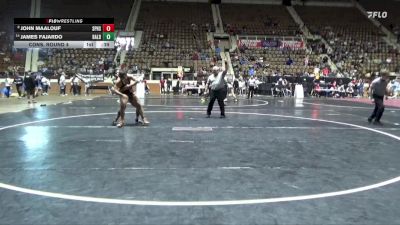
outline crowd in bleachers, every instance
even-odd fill
[[[299,14],[312,33],[321,35],[333,49],[329,54],[332,60],[341,71],[348,73],[355,71],[358,76],[369,72],[378,71],[384,68],[390,71],[398,70],[399,60],[399,51],[386,44],[383,38],[384,36],[379,29],[372,24],[358,9],[351,7],[309,7],[297,6],[296,10]]]
[[[113,67],[116,50],[110,49],[41,49],[39,60],[40,60],[40,71],[46,74],[51,74],[55,71],[61,69],[68,74],[72,74],[77,72],[98,74],[108,70]],[[58,17],[77,18],[82,17],[82,12],[85,12],[85,17],[102,18],[114,18],[115,29],[125,29],[125,24],[128,19],[133,2],[132,1],[116,0],[104,0],[106,1],[88,0],[83,5],[81,0],[64,0],[58,1],[46,0],[42,0],[42,4],[41,15],[44,17]]]
[[[106,0],[102,1],[92,0],[85,1],[85,5],[79,0],[63,0],[59,1],[45,0],[41,0],[41,17],[72,18],[86,17],[103,18],[114,18],[115,29],[124,29],[132,6],[133,1],[117,0]],[[116,50],[94,49],[41,49],[39,56],[39,71],[46,74],[51,74],[56,70],[63,69],[66,73],[71,74],[75,72],[100,72],[108,69],[111,65],[115,55]],[[13,17],[29,17],[31,0],[8,0],[0,2],[0,17],[2,22],[0,25],[0,76],[4,76],[4,71],[13,71],[16,66],[24,68],[25,58],[25,51],[21,49],[12,49]]]
[[[284,6],[276,5],[233,4],[222,4],[220,8],[221,16],[223,19],[225,31],[232,35],[240,34],[247,35],[260,35],[265,34],[269,35],[290,36],[301,35],[299,28],[293,20],[289,13]]]
[[[207,32],[214,31],[210,5],[201,3],[184,3],[162,2],[143,2],[141,8],[135,30],[143,30],[142,42],[141,46],[137,49],[128,52],[126,61],[127,65],[136,64],[141,68],[160,67],[175,67],[179,66],[200,68],[210,64],[215,53],[207,39]]]
[[[13,48],[13,37],[14,23],[13,19],[20,17],[20,18],[29,17],[30,3],[32,2],[29,0],[4,0],[0,2],[0,77],[6,70],[11,70],[15,67],[23,67],[25,62],[25,50],[19,49],[18,50]]]
[[[341,73],[346,77],[359,76],[385,68],[391,71],[399,71],[400,58],[398,49],[391,48],[382,38],[384,34],[354,7],[331,7],[295,6],[295,9],[313,34],[318,34],[327,41],[331,49],[318,39],[314,40],[304,40],[304,48],[295,49],[285,48],[253,48],[241,45],[231,53],[231,59],[235,74],[239,77],[258,76],[266,76],[279,77],[287,75],[298,76],[314,76],[316,69],[324,76],[341,76],[332,72],[324,54],[328,54]],[[198,80],[205,76],[212,66],[220,63],[221,59],[219,52],[225,51],[218,41],[212,42],[206,34],[215,31],[210,5],[203,3],[162,2],[142,1],[135,29],[144,31],[139,48],[129,48],[123,65],[131,68],[136,67],[147,72],[153,67],[188,67],[195,73]],[[285,7],[280,5],[222,4],[220,7],[224,30],[231,35],[257,35],[264,36],[273,35],[278,39],[284,36],[300,40],[305,39]],[[68,75],[76,73],[112,73],[116,65],[114,61],[117,50],[95,49],[41,49],[39,56],[39,69],[42,74],[51,76],[56,71],[63,71]],[[133,2],[121,0],[105,1],[88,0],[83,6],[79,0],[55,2],[50,0],[42,0],[42,17],[80,17],[85,10],[85,17],[115,17],[116,29],[124,29]],[[24,59],[23,52],[13,50],[8,32],[0,38],[9,38],[0,41],[0,69],[5,70],[13,68],[17,65],[23,66]],[[16,4],[30,4],[29,0],[18,0],[8,6],[9,13],[28,18],[28,8],[17,13]],[[388,25],[394,32],[397,27]]]
[[[45,74],[40,71],[38,72],[23,72],[15,71],[12,73],[7,72],[5,76],[4,83],[4,87],[1,88],[1,93],[3,97],[10,97],[11,93],[16,93],[19,99],[32,95],[33,100],[40,95],[44,96],[48,95],[50,89],[55,86],[59,88],[58,92],[60,96],[65,96],[69,94],[76,96],[83,94],[88,95],[94,81],[86,78],[80,73],[76,73],[69,76],[63,71],[54,71],[53,74]],[[30,94],[30,88],[33,91]],[[54,80],[57,80],[56,85]],[[69,87],[69,90],[66,89]]]
[[[115,29],[125,29],[125,25],[130,13],[133,1],[119,0],[104,0],[100,1],[96,0],[85,0],[84,2],[80,0],[41,0],[41,17],[50,18],[52,17],[57,18],[79,18],[83,17],[90,18],[114,18]]]
[[[362,0],[360,1],[361,5],[368,11],[379,12],[382,14],[380,16],[376,16],[375,19],[376,19],[391,32],[396,36],[398,43],[400,43],[400,17],[398,16],[397,16],[400,9],[400,2],[398,1],[384,1],[366,0]],[[384,12],[386,12],[386,16],[382,16]]]
[[[97,74],[102,73],[107,73],[108,70],[114,66],[114,62],[115,50],[111,49],[41,49],[39,56],[40,62],[39,70],[43,73],[48,74],[52,74],[53,72],[61,69],[68,74],[78,73]]]
[[[296,75],[309,73],[313,73],[314,67],[321,65],[321,60],[316,54],[307,54],[307,49],[299,49],[295,50],[275,48],[269,49],[256,49],[240,48],[231,57],[232,63],[235,70],[235,74],[239,74],[247,76],[256,74],[259,75],[270,76],[289,75]]]

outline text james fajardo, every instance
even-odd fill
[[[34,35],[20,35],[20,39],[23,40],[28,40],[26,39],[33,40],[61,40],[63,39],[63,35],[59,34],[61,35],[53,35],[55,34],[49,35],[45,35],[47,34],[39,35],[41,34],[37,35],[36,34]]]

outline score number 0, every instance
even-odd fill
[[[111,41],[109,40],[113,41],[114,39],[114,24],[103,24],[102,29],[103,27],[103,41]]]
[[[114,24],[103,24],[103,32],[114,32]]]

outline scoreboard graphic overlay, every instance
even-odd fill
[[[14,18],[14,47],[17,48],[107,48],[111,49],[114,48],[115,33],[114,32],[114,18]]]

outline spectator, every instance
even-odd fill
[[[28,103],[36,103],[35,98],[35,78],[33,74],[30,74],[26,75],[25,73],[24,81],[25,91],[26,89],[26,94],[28,99]],[[32,96],[32,101],[30,100],[31,98]]]
[[[80,94],[80,80],[77,76],[76,73],[71,80],[71,84],[73,92],[73,95],[76,96]]]
[[[400,77],[399,77],[395,80],[394,81],[392,86],[393,88],[393,97],[396,98],[400,98]]]
[[[307,66],[308,66],[309,62],[309,56],[307,55],[304,60],[304,65]]]
[[[24,77],[22,77],[17,74],[15,74],[14,81],[13,83],[15,83],[18,94],[18,98],[20,99],[22,98],[23,78]]]
[[[43,90],[43,91],[42,95],[46,95],[47,97],[48,93],[48,89],[50,88],[50,80],[48,79],[44,76],[43,75],[41,82]]]
[[[218,45],[215,49],[216,55],[219,56],[221,52],[221,49]]]
[[[325,77],[328,76],[329,72],[329,68],[327,67],[325,67],[322,71],[322,72]]]
[[[286,62],[286,66],[287,65],[291,66],[294,62],[293,61],[290,56]]]
[[[172,81],[171,78],[168,78],[167,81],[167,94],[169,94],[171,90],[172,85]]]
[[[5,82],[4,95],[8,98],[9,98],[11,93],[11,82],[9,76],[8,78],[8,74],[5,80]]]
[[[238,79],[234,78],[233,84],[234,92],[237,96],[239,93],[239,83]]]
[[[354,97],[354,87],[352,82],[351,81],[348,85],[347,89],[346,90],[347,96],[350,97]]]
[[[247,99],[252,98],[253,98],[254,92],[256,88],[256,79],[253,77],[255,76],[251,76],[249,80],[248,81],[249,90],[248,94]]]
[[[66,96],[66,90],[65,92],[66,86],[66,81],[65,74],[63,71],[60,76],[59,80],[58,84],[59,82],[60,94],[62,96]]]
[[[142,73],[141,74],[142,79],[143,78],[142,82],[144,87],[145,92],[145,96],[146,95],[150,93],[150,89],[148,85],[147,81],[144,77],[146,76]]]
[[[357,85],[357,94],[359,97],[363,97],[364,93],[364,81],[363,79],[359,79]]]
[[[163,77],[161,77],[160,82],[160,88],[161,94],[165,94],[165,81]]]
[[[180,79],[182,78],[178,78],[176,85],[174,89],[174,94],[179,94],[180,92]]]
[[[37,72],[35,76],[35,96],[36,98],[39,94],[39,92],[42,92],[42,82],[41,84],[42,74],[39,72]]]

